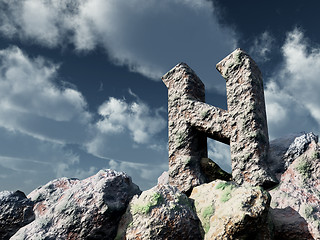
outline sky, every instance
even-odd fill
[[[57,178],[64,177],[83,179],[94,174],[104,167],[127,172],[143,191],[155,185],[162,172],[168,170],[167,130],[167,90],[160,77],[180,62],[185,62],[194,70],[206,86],[206,100],[209,104],[226,109],[225,81],[214,68],[216,64],[235,49],[239,47],[246,51],[257,63],[263,74],[269,133],[270,140],[292,133],[312,131],[318,135],[320,128],[320,78],[320,58],[319,3],[315,1],[296,1],[165,0],[0,0],[0,190],[22,190],[27,194],[37,187]],[[208,139],[208,156],[226,170],[231,171],[229,146]]]

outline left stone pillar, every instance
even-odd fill
[[[197,111],[190,111],[190,109],[195,109],[197,104],[205,102],[205,90],[204,85],[191,68],[186,63],[180,63],[162,77],[162,79],[168,89],[168,122],[169,134],[168,138],[169,154],[169,182],[170,184],[178,187],[180,191],[188,193],[192,188],[205,182],[206,180],[200,169],[200,160],[207,157],[207,137],[206,133],[199,131],[192,121],[195,119],[192,115],[197,113]],[[203,114],[212,113],[216,111],[212,109],[210,111],[206,110]],[[216,108],[206,104],[208,108]]]

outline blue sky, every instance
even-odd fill
[[[317,1],[262,1],[148,0],[0,0],[0,186],[0,190],[21,190],[28,193],[35,188],[59,177],[71,177],[84,178],[94,174],[104,167],[127,172],[143,190],[156,184],[157,177],[168,168],[167,143],[167,89],[159,78],[179,62],[185,62],[194,69],[206,86],[206,98],[208,103],[226,109],[225,82],[215,69],[215,64],[236,48],[241,47],[256,60],[264,76],[269,134],[271,139],[294,132],[309,131],[319,132],[320,120],[319,94],[320,84],[320,35],[317,25],[319,18]],[[228,146],[208,140],[209,156],[226,170],[230,170]]]

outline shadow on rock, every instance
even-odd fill
[[[315,240],[310,233],[308,228],[308,224],[306,220],[296,211],[292,207],[287,207],[282,209],[276,208],[270,208],[270,213],[274,221],[275,233],[274,240],[282,240],[284,239],[289,240],[293,239],[306,240]]]

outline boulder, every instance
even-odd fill
[[[190,196],[194,201],[197,214],[201,222],[204,235],[205,233],[204,239],[208,240],[229,239],[272,239],[272,228],[269,229],[268,214],[270,199],[268,192],[259,187],[252,187],[248,185],[239,186],[234,183],[220,180],[217,180],[210,183],[199,186],[194,188]]]
[[[295,140],[286,153],[283,158],[284,163],[291,163],[286,170],[281,176],[279,187],[269,191],[272,197],[270,212],[270,214],[274,220],[275,230],[275,239],[320,239],[320,152],[320,147],[316,142],[314,138],[309,142],[304,136]]]
[[[22,227],[33,221],[35,217],[33,211],[33,202],[28,199],[23,192],[19,191],[11,192],[13,191],[2,191],[0,194],[0,240],[7,240],[13,235]]]
[[[52,181],[30,193],[28,197],[35,203],[34,210],[36,218],[33,222],[22,228],[11,238],[12,240],[21,239],[63,239],[67,240],[76,239],[113,239],[116,234],[118,224],[123,213],[124,213],[129,202],[134,195],[141,192],[137,186],[133,184],[130,177],[124,173],[111,170],[101,170],[95,175],[83,180],[63,178]]]
[[[305,152],[311,142],[313,141],[317,143],[318,141],[318,136],[311,132],[309,133],[297,133],[288,135],[274,140],[270,142],[270,148],[268,160],[267,162],[270,170],[275,174],[278,180],[280,180],[281,176],[286,170],[291,163],[292,163],[294,159],[298,157]]]
[[[196,214],[192,203],[185,194],[181,193],[176,187],[168,185],[158,185],[144,192],[139,196],[135,196],[130,203],[127,210],[120,223],[116,240],[124,239],[128,240],[132,239],[147,240],[159,240],[165,239],[169,240],[184,239],[188,239],[193,240],[202,239],[199,220]]]
[[[317,137],[314,133],[310,132],[311,133],[304,134],[300,136],[295,138],[294,140],[290,145],[283,157],[284,167],[285,171],[287,169],[289,165],[293,162],[293,160],[300,156],[303,152],[304,153],[312,142],[317,143],[318,143],[318,135]]]

